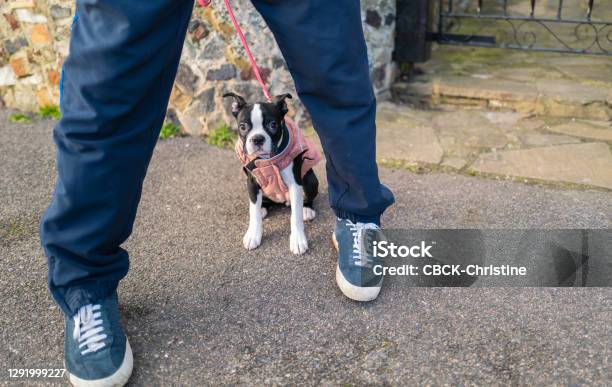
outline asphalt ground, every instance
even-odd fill
[[[344,298],[334,283],[335,258],[330,238],[334,218],[327,206],[326,186],[315,204],[319,216],[306,226],[310,249],[303,257],[289,253],[289,209],[274,210],[264,222],[264,241],[257,250],[246,252],[241,243],[248,216],[247,196],[239,167],[231,151],[212,148],[196,137],[160,141],[150,167],[133,236],[124,245],[131,253],[131,271],[119,288],[124,322],[136,359],[131,385],[305,384],[506,385],[609,385],[612,375],[612,291],[608,288],[409,288],[388,283],[377,301],[363,305]],[[31,124],[8,124],[8,111],[0,111],[0,348],[0,383],[22,385],[64,383],[61,379],[8,379],[8,368],[62,368],[63,317],[50,298],[46,286],[46,263],[38,242],[38,221],[51,196],[54,178],[54,151],[51,139],[52,121],[38,120]],[[382,220],[387,227],[603,228],[612,227],[612,192],[563,189],[439,173],[420,175],[401,170],[381,169],[382,180],[395,192],[397,202]]]

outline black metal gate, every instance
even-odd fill
[[[438,0],[438,31],[430,37],[441,44],[447,44],[543,51],[612,56],[612,0]]]

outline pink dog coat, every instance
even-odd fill
[[[295,158],[302,153],[302,157],[303,161],[301,171],[301,177],[303,177],[307,171],[313,168],[322,158],[320,153],[314,143],[305,137],[297,128],[291,120],[285,118],[285,122],[289,135],[289,140],[284,150],[280,153],[268,159],[259,159],[257,155],[248,156],[244,151],[244,145],[242,139],[238,139],[235,145],[235,150],[238,158],[242,164],[245,172],[253,175],[263,191],[264,195],[274,201],[280,203],[288,203],[290,200],[287,185],[283,182],[280,172],[291,164]],[[251,169],[246,167],[253,161],[256,168]]]

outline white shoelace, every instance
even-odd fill
[[[365,267],[369,267],[372,263],[372,259],[366,254],[361,254],[364,250],[362,244],[362,236],[365,230],[371,229],[378,230],[380,229],[379,226],[373,223],[363,223],[359,222],[355,223],[349,220],[345,220],[346,224],[350,229],[352,233],[353,237],[353,258],[355,265]]]
[[[80,349],[84,347],[86,348],[80,352],[83,355],[94,352],[102,348],[106,345],[103,340],[107,338],[107,335],[103,333],[104,329],[100,311],[101,307],[99,304],[94,305],[89,304],[80,308],[73,318],[75,323],[73,334],[74,339],[78,341]]]

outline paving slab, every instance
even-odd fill
[[[612,118],[612,110],[609,105],[609,101],[612,101],[612,87],[608,87],[583,84],[568,80],[546,79],[541,79],[536,81],[537,89],[539,94],[538,101],[536,105],[536,113],[562,117],[573,117],[606,120]]]
[[[575,120],[563,124],[550,126],[547,130],[572,136],[605,141],[612,142],[612,127],[610,122],[599,122],[597,123],[579,120]]]
[[[429,127],[423,126],[412,127],[408,125],[402,125],[401,122],[389,123],[383,122],[378,124],[377,135],[377,158],[382,161],[389,160],[402,160],[432,164],[436,164],[440,163],[444,152],[433,129]]]
[[[486,169],[489,173],[536,178],[554,182],[564,181],[579,184],[591,184],[608,187],[606,170],[612,166],[598,165],[609,158],[605,145],[596,145],[599,157],[585,157],[592,145],[575,148],[556,148],[557,145],[579,144],[592,139],[611,141],[612,129],[609,121],[584,120],[543,117],[511,111],[451,108],[435,110],[425,110],[386,102],[380,104],[377,117],[378,129],[378,156],[380,161],[436,164],[463,173],[465,166],[478,159],[473,170]],[[564,164],[565,157],[576,171],[569,171],[558,168],[559,163]],[[505,153],[512,150],[525,150],[530,148],[538,148],[531,152]],[[581,168],[592,172],[584,173]]]
[[[535,84],[535,81],[542,78],[563,79],[563,73],[554,68],[552,68],[545,63],[540,63],[538,67],[531,64],[525,64],[525,66],[511,66],[504,68],[500,66],[491,71],[493,78],[505,79],[517,82]]]
[[[433,85],[433,92],[438,95],[445,96],[492,100],[509,101],[530,101],[535,103],[538,93],[537,88],[533,85],[528,83],[506,80],[497,80],[481,79],[470,77],[463,77],[445,76],[447,77],[435,79]]]
[[[387,101],[382,101],[377,104],[377,123],[382,125],[400,123],[400,125],[413,126],[426,126],[430,124],[432,117],[436,115],[437,112],[408,107],[410,106],[400,105]]]
[[[578,63],[574,64],[568,63],[561,63],[557,66],[558,70],[564,74],[567,77],[585,84],[587,84],[612,87],[612,60],[609,60],[605,63]]]
[[[524,131],[531,131],[545,127],[547,125],[543,118],[544,117],[533,116],[529,116],[519,121],[513,130]]]
[[[608,146],[603,143],[587,143],[581,144],[563,145],[529,149],[493,152],[481,155],[470,168],[478,172],[563,182],[592,185],[612,189],[612,155]]]
[[[467,165],[467,161],[463,158],[457,157],[449,157],[444,159],[444,160],[441,164],[441,166],[459,170],[466,166]]]
[[[526,146],[535,147],[558,145],[577,143],[582,142],[578,138],[569,136],[561,135],[542,134],[536,132],[532,132],[519,135],[520,139]]]
[[[560,54],[466,47],[434,46],[431,59],[427,62],[419,65],[420,73],[412,78],[413,82],[399,82],[393,86],[393,96],[398,101],[417,103],[433,107],[450,104],[459,106],[501,109],[511,109],[516,111],[562,117],[590,118],[604,120],[612,118],[612,109],[609,104],[612,99],[612,61],[608,58],[602,58],[591,56],[572,56]]]
[[[487,111],[481,114],[487,119],[498,128],[504,131],[510,131],[515,130],[519,124],[519,122],[529,117],[526,113],[522,113],[510,111]]]
[[[483,150],[495,148],[503,148],[510,140],[508,136],[493,122],[488,118],[486,112],[473,110],[456,110],[452,111],[439,112],[432,117],[431,122],[437,132],[446,155],[465,158],[478,153]]]

